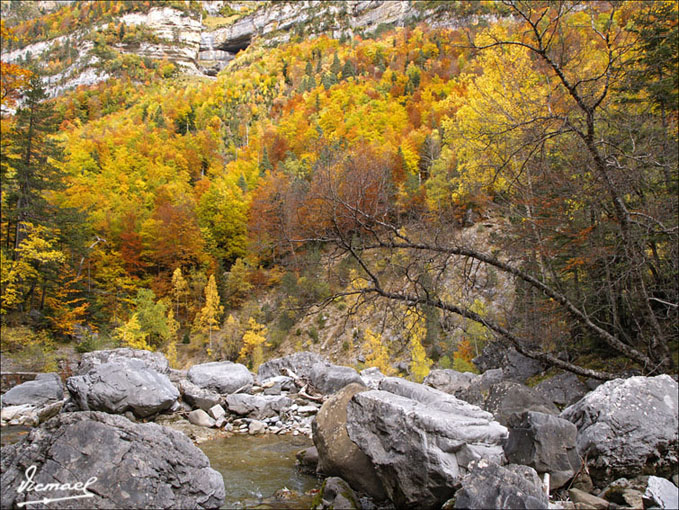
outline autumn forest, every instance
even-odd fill
[[[187,75],[178,64],[115,50],[124,37],[150,41],[154,35],[114,21],[89,35],[100,66],[110,77],[105,81],[50,96],[49,75],[71,66],[78,48],[64,42],[43,61],[2,62],[2,222],[0,226],[2,351],[50,367],[60,347],[84,351],[122,345],[163,351],[177,369],[191,359],[235,359],[254,367],[282,350],[334,348],[345,360],[395,373],[398,360],[417,381],[433,367],[476,370],[470,360],[495,341],[547,365],[604,380],[630,370],[647,375],[676,371],[679,336],[677,3],[673,2],[530,2],[480,2],[458,27],[388,26],[354,37],[305,37],[302,29],[278,46],[253,44],[241,52],[215,77]],[[1,26],[3,50],[58,36],[126,10],[149,10],[151,2],[72,3],[48,15]],[[328,324],[339,320],[352,321],[340,341]],[[179,3],[190,17],[200,6]]]

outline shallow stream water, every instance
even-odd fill
[[[226,494],[225,505],[221,508],[309,508],[313,497],[313,491],[319,487],[320,481],[315,477],[300,473],[297,469],[295,455],[297,451],[312,446],[312,442],[305,436],[273,435],[250,436],[246,435],[236,435],[229,437],[205,441],[197,446],[208,456],[212,467],[221,473],[224,479]],[[274,495],[283,488],[287,488],[290,492],[279,492],[279,498]]]
[[[23,426],[7,426],[0,429],[0,442],[2,447],[18,442],[30,432],[31,427]]]

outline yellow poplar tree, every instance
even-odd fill
[[[139,349],[152,351],[154,349],[145,341],[149,334],[142,330],[136,312],[124,325],[116,329],[115,332],[116,336],[126,345],[135,349]]]
[[[172,368],[177,368],[177,355],[176,344],[177,334],[179,330],[179,324],[174,317],[174,313],[171,308],[168,308],[167,320],[168,330],[168,342],[166,350],[166,356],[171,367]]]
[[[390,365],[388,351],[385,345],[383,344],[381,334],[374,333],[371,329],[367,329],[364,335],[364,343],[363,347],[365,352],[366,361],[366,365],[370,367],[377,367],[384,375],[392,375],[394,371]]]
[[[209,337],[209,347],[211,353],[212,351],[212,331],[219,329],[219,321],[223,312],[223,307],[220,303],[220,298],[218,292],[214,275],[211,275],[205,289],[205,305],[200,312],[199,321],[199,326],[201,330],[208,333]]]
[[[266,341],[267,328],[263,325],[259,324],[254,318],[250,318],[248,322],[248,328],[243,337],[243,346],[240,352],[240,360],[246,360],[249,356],[251,363],[251,369],[256,370],[263,360],[263,346]]]
[[[410,333],[410,340],[409,344],[411,355],[411,361],[410,368],[412,376],[416,382],[421,382],[429,374],[433,361],[427,357],[425,350],[422,343],[426,336],[426,327],[423,319],[416,314],[408,310],[405,317],[407,328]]]
[[[172,277],[173,293],[175,297],[176,307],[176,316],[179,317],[179,304],[181,297],[185,297],[188,292],[188,284],[184,278],[180,267],[177,267],[174,272]]]

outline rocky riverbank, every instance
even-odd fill
[[[9,508],[37,497],[18,490],[29,466],[36,465],[35,483],[65,483],[74,472],[125,488],[122,496],[99,488],[91,498],[68,500],[71,508],[135,508],[141,506],[216,508],[224,502],[224,484],[192,442],[237,434],[305,435],[316,445],[298,454],[300,468],[327,478],[313,505],[317,508],[501,508],[677,508],[678,457],[677,382],[667,375],[613,380],[592,389],[572,376],[560,375],[529,389],[507,370],[488,370],[482,375],[435,369],[422,384],[383,375],[373,368],[362,372],[329,363],[318,355],[304,352],[263,363],[256,374],[236,362],[215,362],[196,365],[187,371],[171,370],[162,354],[127,349],[87,353],[64,385],[56,374],[45,374],[9,390],[2,397],[2,424],[36,426],[22,442],[2,449],[2,506]]]

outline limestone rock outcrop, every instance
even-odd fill
[[[390,500],[399,508],[437,508],[453,495],[455,485],[467,472],[468,465],[475,460],[486,458],[501,462],[503,457],[502,445],[508,435],[507,429],[493,420],[492,415],[476,407],[437,390],[397,378],[386,378],[380,385],[380,389],[357,393],[349,402],[347,409],[347,430],[349,437],[370,459]]]
[[[635,377],[608,381],[562,412],[561,417],[574,423],[578,429],[577,449],[580,455],[587,458],[590,475],[595,482],[601,484],[621,476],[630,477],[647,472],[659,475],[671,475],[679,461],[678,446],[678,383],[667,374],[654,377]]]
[[[210,509],[219,507],[224,503],[225,491],[222,476],[210,467],[207,457],[183,434],[156,424],[135,424],[123,417],[97,412],[62,413],[34,430],[21,442],[3,448],[0,465],[2,490],[0,501],[1,508],[16,508],[19,504],[47,497],[51,498],[66,497],[86,493],[81,490],[54,490],[47,492],[18,492],[20,485],[29,475],[36,484],[90,483],[86,492],[93,496],[62,501],[60,508],[77,508],[82,509],[105,508],[135,509],[139,508]],[[33,475],[26,471],[32,466],[36,466]]]

